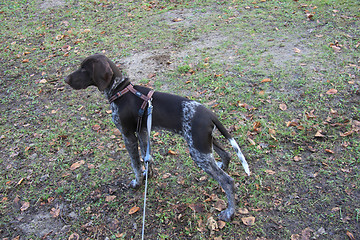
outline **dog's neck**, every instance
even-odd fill
[[[121,76],[114,76],[114,77],[109,87],[104,90],[105,95],[108,99],[112,96],[119,91],[120,91],[125,88],[128,84],[130,84],[129,78],[125,77],[127,76],[119,75]]]

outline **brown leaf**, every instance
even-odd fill
[[[265,170],[265,174],[266,173],[270,175],[274,175],[276,172],[272,170]]]
[[[352,130],[344,133],[340,133],[340,136],[343,137],[349,136],[353,134],[354,131]]]
[[[175,18],[171,20],[174,22],[180,22],[184,20],[185,19],[179,18]]]
[[[351,240],[355,240],[355,238],[353,234],[351,232],[347,231],[346,234],[349,238]]]
[[[266,78],[262,80],[261,83],[271,82],[272,80],[270,78]]]
[[[97,124],[96,124],[92,126],[92,129],[95,131],[99,131],[101,128],[101,126]]]
[[[246,139],[249,141],[251,145],[255,146],[256,145],[255,141],[250,138]]]
[[[177,155],[177,152],[170,150],[167,152],[171,155]]]
[[[336,153],[332,150],[330,149],[329,149],[325,149],[325,152],[332,154]]]
[[[299,234],[292,234],[290,240],[301,240],[301,239]]]
[[[223,229],[226,225],[226,222],[220,220],[217,222],[219,229]]]
[[[330,95],[335,94],[338,92],[336,89],[331,89],[327,91],[326,94]]]
[[[312,233],[313,231],[312,229],[308,227],[309,228],[304,228],[306,229],[302,230],[301,235],[301,240],[309,240],[311,235],[311,231]]]
[[[21,211],[25,211],[30,207],[30,203],[28,202],[23,202],[23,203],[20,209]]]
[[[255,221],[255,217],[249,216],[251,217],[247,217],[241,218],[242,221],[245,225],[250,226],[254,225]]]
[[[305,114],[308,120],[311,119],[317,118],[316,117],[314,114],[314,110],[311,110],[310,113],[308,113],[306,112]]]
[[[73,233],[69,236],[68,240],[79,240],[80,238],[79,234],[75,233]]]
[[[323,135],[321,130],[318,130],[316,134],[315,133],[315,137],[322,138],[326,137],[324,136],[326,135]]]
[[[301,161],[302,158],[299,156],[294,156],[294,161],[296,162]]]
[[[269,128],[269,134],[274,135],[276,134],[276,131],[273,129]]]
[[[295,53],[300,53],[301,51],[301,50],[295,47],[294,50]]]
[[[217,229],[218,229],[218,225],[216,221],[215,221],[213,217],[209,217],[207,221],[207,225],[210,230],[213,231]]]
[[[50,212],[50,213],[54,219],[55,218],[58,217],[60,214],[60,208],[52,208]]]
[[[161,177],[164,179],[170,178],[169,177],[173,174],[170,173],[166,173]]]
[[[105,201],[108,202],[114,201],[113,200],[117,197],[114,195],[109,195],[105,197]]]
[[[70,166],[70,170],[74,170],[78,168],[84,164],[86,162],[83,160],[79,160],[81,161],[76,162]]]
[[[23,62],[21,63],[27,63],[31,60],[27,59],[25,59],[21,61]]]
[[[239,208],[238,211],[238,213],[244,215],[249,214],[249,213],[248,209],[244,208]]]
[[[219,211],[221,211],[225,209],[226,209],[226,202],[224,200],[220,199],[214,204],[214,208]]]
[[[132,207],[129,211],[129,215],[131,215],[139,211],[140,209],[140,207],[136,206]]]
[[[279,106],[279,108],[283,111],[287,110],[287,105],[283,103],[282,102]]]

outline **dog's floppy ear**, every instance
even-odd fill
[[[94,83],[98,88],[100,91],[104,91],[109,85],[111,82],[113,74],[113,72],[108,62],[106,61],[100,61],[93,62],[93,79]]]

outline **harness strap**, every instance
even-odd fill
[[[147,95],[148,96],[146,96],[142,94],[143,97],[140,97],[144,100],[142,104],[140,109],[139,110],[138,116],[137,131],[139,133],[141,128],[141,124],[143,115],[144,115],[145,109],[147,105],[149,100],[151,100],[152,96],[154,92],[154,90],[150,90]],[[143,98],[144,97],[146,98]]]
[[[110,102],[108,103],[111,103],[122,96],[126,93],[129,92],[128,86],[126,89],[125,87],[122,91],[118,92],[111,97],[110,97],[108,101]]]
[[[144,113],[149,100],[151,99],[154,92],[154,90],[150,90],[147,95],[145,95],[135,89],[131,83],[128,86],[121,91],[116,93],[111,97],[109,99],[109,103],[111,103],[125,94],[130,91],[131,92],[136,96],[142,99],[144,101],[143,102],[140,109],[139,110],[138,115],[137,130],[138,134],[141,128],[141,124]]]

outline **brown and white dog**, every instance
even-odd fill
[[[247,163],[238,145],[214,114],[209,110],[199,103],[180,96],[159,92],[154,92],[152,99],[153,111],[152,116],[153,128],[159,128],[172,131],[183,136],[187,142],[191,156],[197,165],[217,181],[226,193],[228,201],[228,207],[218,215],[220,219],[226,221],[231,221],[235,213],[234,181],[229,175],[224,172],[228,167],[231,156],[221,147],[212,134],[215,127],[219,130],[222,135],[228,140],[235,150],[247,174],[250,175],[250,171]],[[106,57],[100,54],[96,54],[86,58],[81,64],[80,68],[65,78],[65,82],[75,89],[84,89],[92,85],[98,87],[99,90],[104,92],[106,96],[110,101],[113,121],[122,134],[125,142],[126,147],[131,159],[131,164],[135,174],[135,179],[130,183],[130,187],[137,188],[143,183],[144,175],[138,149],[138,144],[140,144],[141,153],[144,158],[145,154],[147,139],[145,118],[141,118],[140,129],[138,129],[139,110],[144,102],[137,94],[147,95],[152,89],[141,86],[132,86],[128,78],[125,78],[116,65]],[[215,162],[213,155],[213,149],[221,158],[221,162]],[[130,85],[137,92],[126,91]],[[147,109],[144,109],[146,114]]]

